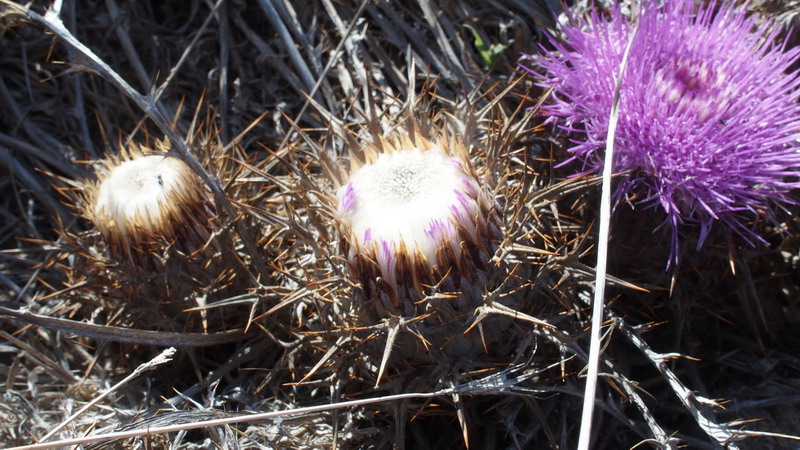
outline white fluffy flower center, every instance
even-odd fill
[[[362,247],[376,246],[380,265],[392,266],[394,258],[389,254],[399,250],[401,242],[407,251],[418,250],[431,265],[435,264],[437,249],[443,245],[452,245],[458,253],[457,225],[474,232],[474,216],[478,210],[476,200],[478,189],[476,181],[463,172],[460,161],[443,153],[437,148],[425,151],[415,148],[408,150],[381,154],[374,163],[364,166],[352,175],[350,181],[339,190],[339,215],[350,222],[353,235]]]
[[[97,200],[95,206],[95,214],[113,220],[122,231],[134,223],[151,230],[153,223],[161,219],[161,205],[169,201],[170,197],[181,188],[183,175],[189,167],[177,158],[160,155],[147,155],[125,162],[113,168],[111,172],[99,186]]]

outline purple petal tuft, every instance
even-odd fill
[[[673,230],[673,259],[677,254],[677,228],[687,221],[701,225],[700,245],[714,222],[720,221],[750,241],[760,239],[747,224],[775,205],[798,203],[789,193],[799,186],[800,164],[800,76],[790,68],[799,60],[800,48],[786,49],[777,39],[779,30],[769,21],[759,22],[727,1],[715,12],[713,5],[696,8],[694,0],[676,0],[659,7],[657,1],[645,1],[639,15],[640,25],[623,79],[615,155],[615,171],[629,172],[616,191],[617,202],[625,199],[632,188],[643,192],[638,202],[660,206],[668,215],[666,222]],[[533,57],[539,68],[528,70],[539,78],[538,85],[554,89],[552,101],[542,109],[561,131],[574,135],[570,158],[563,164],[579,161],[578,172],[600,172],[616,75],[632,26],[617,6],[606,19],[597,11],[564,27],[561,40],[552,39],[554,49]]]

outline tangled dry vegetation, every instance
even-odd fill
[[[532,53],[563,7],[556,0],[356,1],[291,2],[282,0],[157,2],[85,0],[2,4],[0,195],[0,442],[6,447],[73,439],[87,447],[180,448],[445,448],[570,448],[576,446],[588,351],[589,301],[593,288],[599,179],[566,177],[555,166],[566,144],[542,126],[535,107],[543,98],[517,64],[522,53]],[[652,212],[619,207],[612,226],[610,280],[593,448],[666,447],[791,448],[800,424],[799,225],[792,210],[781,223],[762,229],[773,245],[753,248],[718,230],[700,252],[685,244],[680,267],[664,272],[670,241]],[[481,270],[481,285],[444,281],[427,287],[410,314],[376,314],[341,253],[334,197],[354,151],[419,121],[433,138],[444,130],[460,137],[499,218],[500,231]],[[138,146],[169,149],[186,161],[207,184],[219,225],[204,245],[192,252],[172,246],[154,254],[151,265],[112,260],[103,237],[80,213],[101,158]],[[772,2],[754,2],[750,7],[780,17],[787,26],[796,16]]]

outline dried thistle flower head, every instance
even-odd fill
[[[101,163],[97,181],[88,185],[85,194],[84,214],[102,234],[114,259],[129,261],[137,265],[147,265],[152,260],[147,255],[172,245],[187,253],[202,247],[209,238],[214,219],[214,209],[204,184],[186,163],[171,153],[148,153],[143,147],[129,151],[123,151],[119,157],[111,157]]]
[[[732,2],[696,7],[694,0],[681,0],[665,2],[643,1],[639,25],[621,87],[619,122],[616,132],[615,171],[629,171],[616,190],[617,199],[637,197],[640,202],[661,207],[667,213],[667,225],[673,229],[673,260],[677,254],[677,228],[684,222],[700,223],[700,246],[715,221],[721,221],[746,238],[760,239],[747,224],[757,217],[768,216],[771,205],[796,203],[789,192],[799,186],[800,154],[798,147],[800,132],[800,78],[792,68],[800,56],[800,48],[785,49],[778,39],[779,29],[769,21],[760,22]],[[534,58],[542,70],[540,85],[553,89],[553,102],[543,108],[563,131],[573,134],[575,145],[569,151],[585,171],[600,171],[618,68],[633,27],[619,6],[612,8],[608,20],[597,11],[564,27],[561,39],[552,39],[554,49]]]
[[[445,135],[435,143],[416,134],[413,128],[396,133],[395,137],[381,144],[382,152],[372,145],[364,150],[366,164],[354,166],[347,183],[338,189],[338,214],[343,230],[343,242],[351,271],[370,292],[377,285],[401,311],[408,308],[397,303],[406,300],[410,303],[422,294],[423,286],[435,284],[449,272],[455,271],[454,278],[472,278],[489,257],[491,230],[497,226],[492,224],[493,207],[479,184],[463,145],[456,140]]]

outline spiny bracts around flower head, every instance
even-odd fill
[[[235,230],[235,221],[251,219],[246,215],[231,217],[218,215],[206,185],[184,161],[170,151],[169,142],[158,140],[144,129],[135,135],[137,144],[119,144],[120,151],[89,163],[94,173],[93,178],[78,180],[56,178],[56,188],[62,191],[72,209],[86,221],[57,225],[58,242],[53,245],[60,249],[57,266],[68,300],[82,306],[80,314],[94,314],[99,322],[128,328],[170,332],[212,333],[246,328],[251,319],[249,306],[226,302],[250,287],[253,260],[241,256],[242,238]],[[201,100],[194,111],[192,124],[184,139],[205,171],[225,186],[226,194],[243,202],[249,202],[261,193],[262,185],[242,176],[251,160],[241,145],[224,145],[218,138],[219,130],[214,124],[215,110]],[[269,236],[268,227],[247,221],[247,228]],[[263,244],[264,255],[270,255],[270,248]]]
[[[613,7],[608,18],[595,9],[587,18],[574,18],[551,43],[555,49],[532,58],[539,67],[528,69],[537,76],[539,85],[553,90],[552,99],[542,109],[560,129],[571,135],[573,145],[566,163],[578,161],[581,172],[598,172],[603,166],[603,152],[616,79],[625,46],[633,29],[632,20],[640,21],[621,86],[619,122],[615,142],[615,172],[627,172],[615,190],[616,201],[630,200],[650,206],[658,205],[667,213],[667,224],[672,230],[672,262],[677,260],[679,226],[685,223],[700,224],[699,249],[716,220],[723,222],[748,241],[761,240],[750,225],[755,218],[771,216],[770,207],[797,203],[789,192],[797,187],[800,170],[800,78],[794,66],[800,55],[800,48],[785,49],[779,40],[779,30],[769,21],[763,21],[726,1],[718,9],[711,5],[696,8],[694,0],[676,0],[659,5],[656,1],[643,2],[636,18],[625,17],[619,6]]]
[[[298,241],[276,260],[276,265],[292,269],[292,278],[306,285],[297,292],[315,292],[301,296],[295,311],[303,313],[295,329],[307,338],[294,354],[308,358],[306,364],[296,364],[301,388],[335,385],[345,392],[399,393],[435,390],[514,366],[527,345],[535,343],[536,357],[561,362],[562,350],[533,338],[532,330],[550,326],[539,319],[584,309],[564,307],[580,286],[555,258],[562,255],[579,255],[584,247],[587,227],[580,214],[565,214],[569,204],[582,210],[584,191],[597,185],[586,177],[552,184],[545,141],[535,140],[525,110],[507,96],[487,95],[477,106],[470,98],[433,108],[425,101],[436,93],[424,88],[423,94],[399,107],[379,111],[380,101],[363,112],[366,122],[354,122],[340,128],[332,121],[330,136],[337,137],[321,145],[310,141],[311,151],[291,151],[286,169],[297,173],[285,194],[291,199],[291,233]],[[392,424],[387,445],[402,440],[412,426],[440,430],[440,419],[461,428],[461,437],[467,445],[480,434],[477,429],[485,426],[489,433],[507,429],[498,421],[508,408],[519,411],[518,397],[513,400],[487,396],[487,407],[453,398],[453,403],[432,407],[426,400],[365,415]],[[381,247],[361,244],[375,241],[378,229],[388,243],[403,242],[403,248],[390,253],[404,263],[388,266],[377,259]],[[564,371],[555,370],[536,379],[540,385],[563,377]],[[425,233],[434,216],[453,228],[435,225],[442,233]],[[460,411],[473,411],[481,418],[474,421]],[[384,272],[394,276],[396,288],[390,285]],[[443,258],[426,257],[427,249]],[[469,233],[474,225],[479,241]],[[285,259],[303,261],[290,266]],[[563,330],[573,322],[564,321]],[[452,239],[461,241],[455,248]]]
[[[343,250],[352,274],[360,281],[370,295],[385,296],[389,299],[394,313],[414,314],[414,302],[424,296],[424,287],[436,284],[444,277],[449,277],[458,285],[461,279],[476,281],[493,252],[491,242],[499,233],[497,213],[487,194],[479,184],[464,146],[456,137],[445,132],[436,140],[424,138],[419,126],[413,125],[397,130],[394,135],[383,140],[379,148],[370,145],[362,149],[365,160],[353,165],[349,179],[337,192],[337,211],[341,229]]]
[[[153,152],[145,147],[135,146],[121,151],[119,156],[112,156],[101,162],[97,173],[98,181],[86,183],[82,212],[101,233],[107,245],[111,258],[119,262],[126,261],[138,266],[152,266],[157,258],[153,255],[171,244],[184,253],[190,253],[202,247],[209,238],[215,222],[215,209],[205,185],[186,163],[171,153]]]

